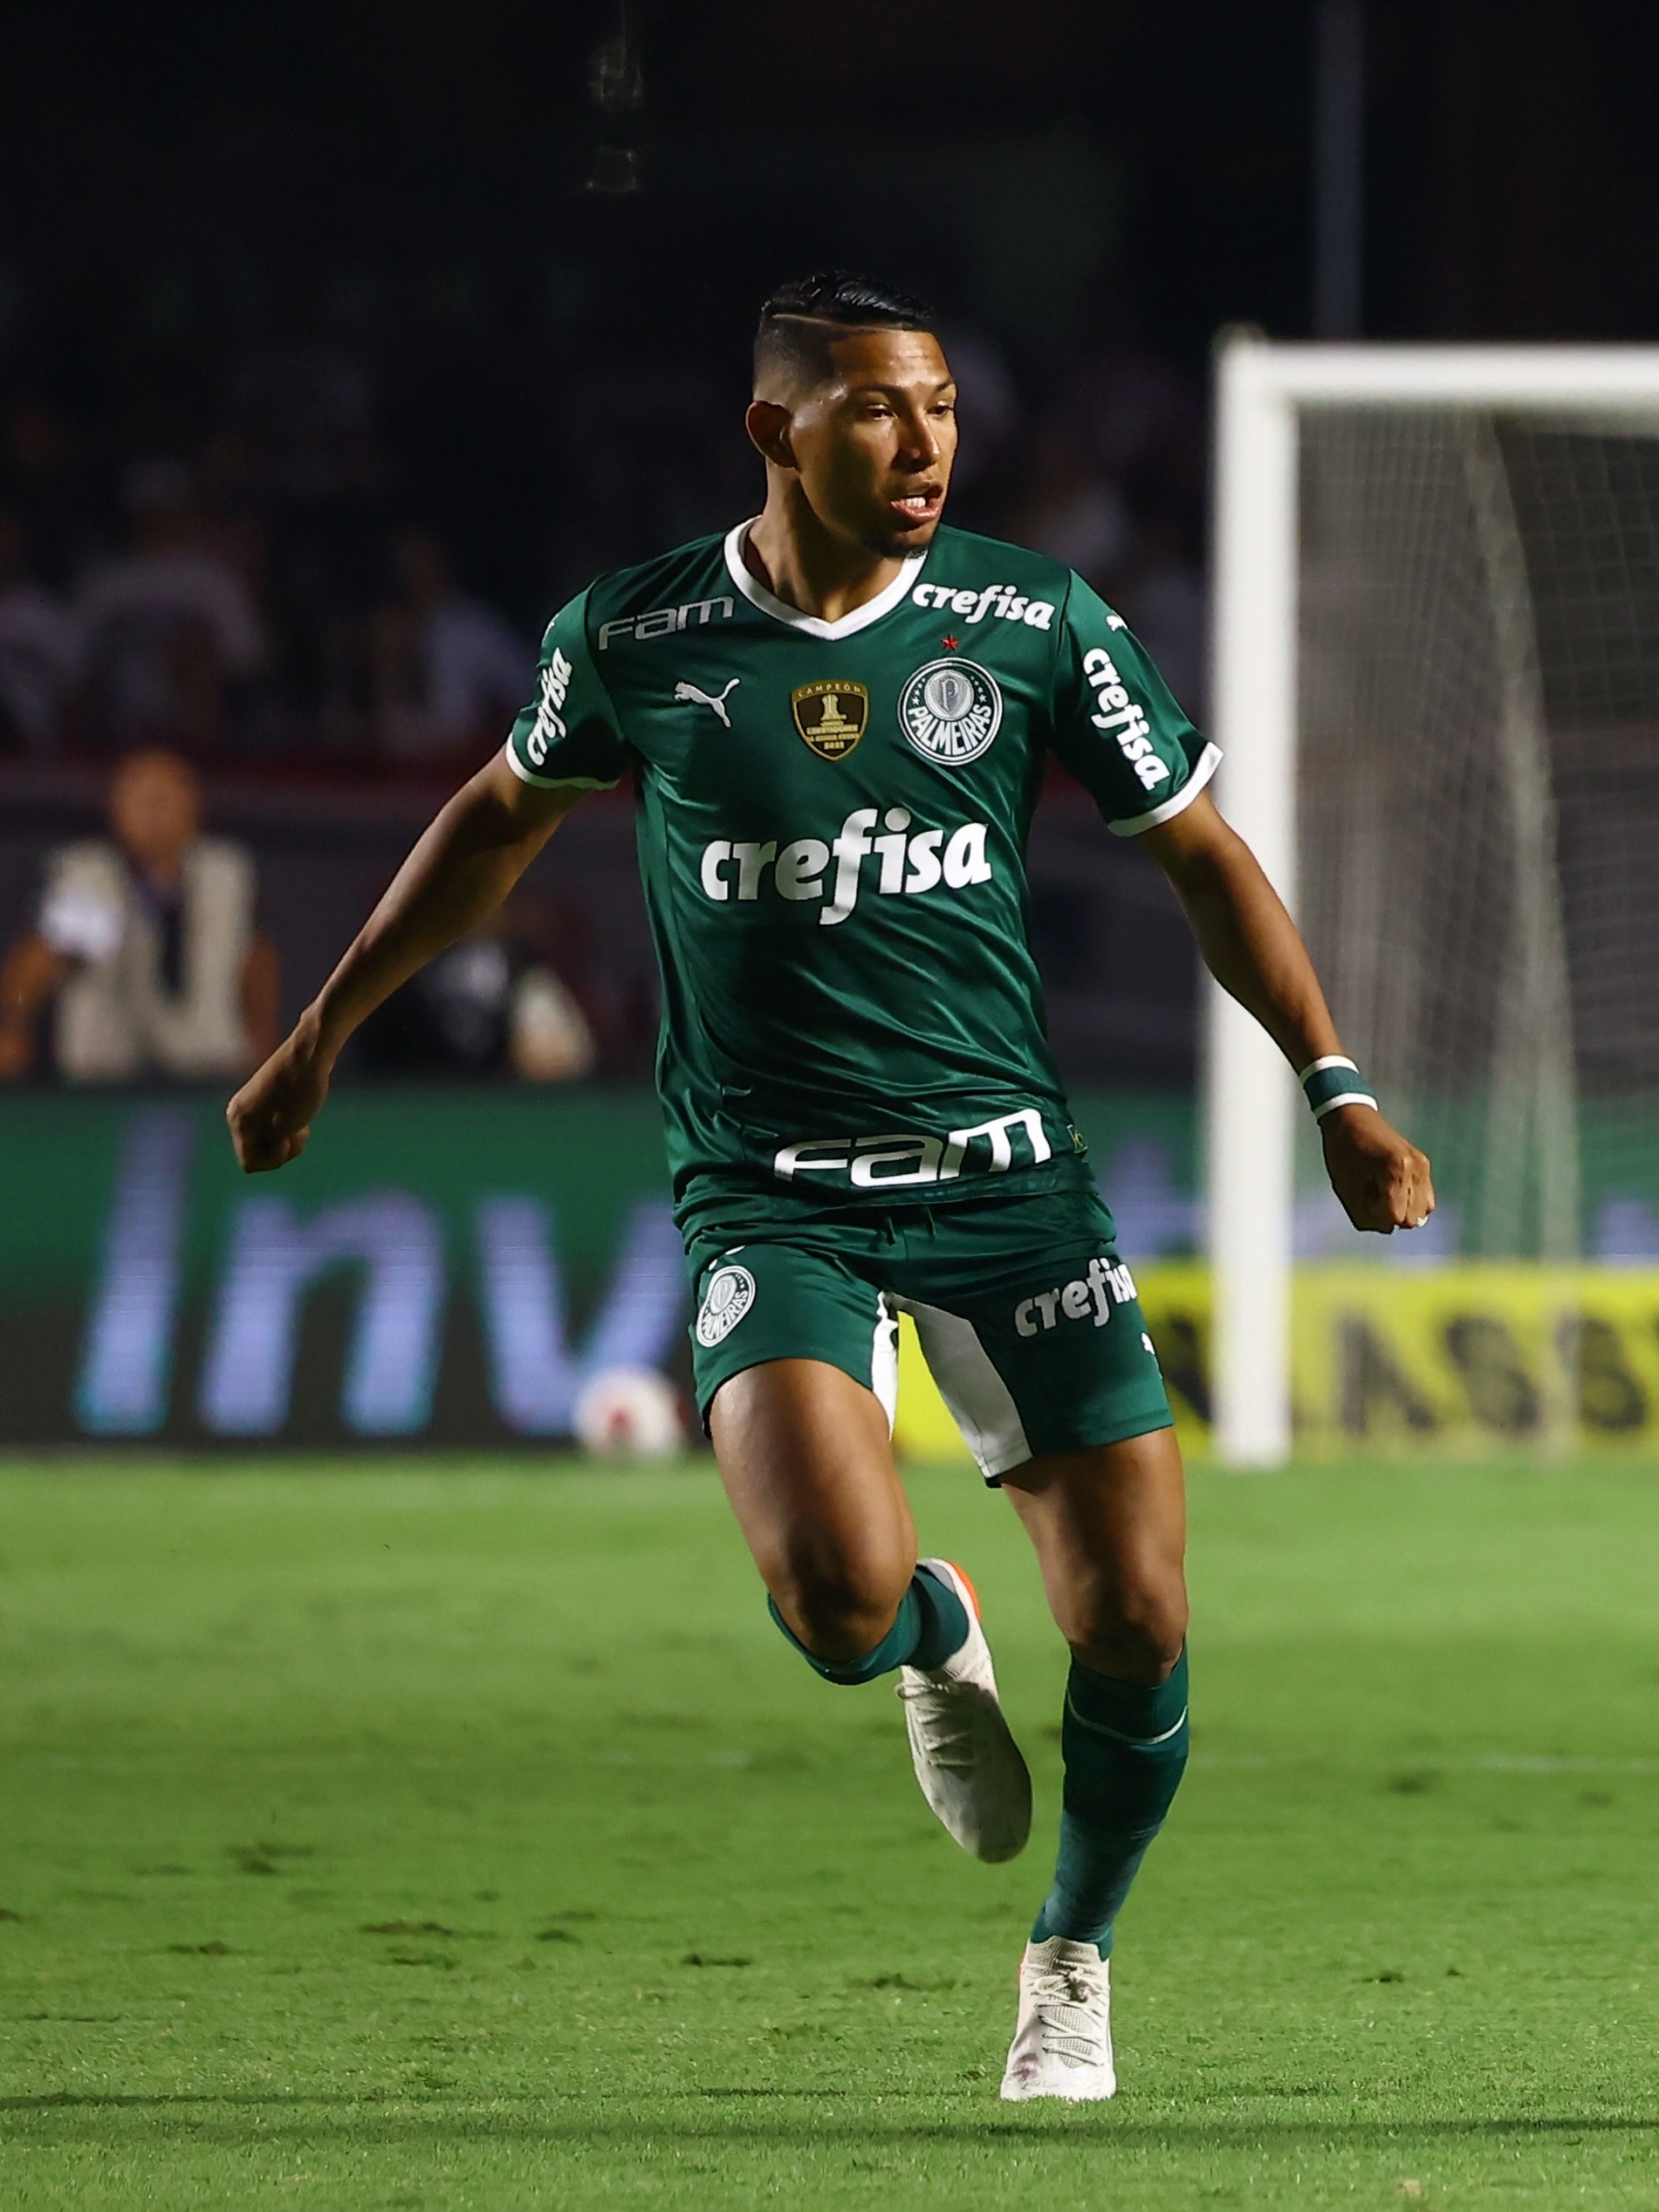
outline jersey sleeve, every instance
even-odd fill
[[[1222,756],[1194,726],[1127,625],[1081,579],[1073,576],[1056,654],[1052,746],[1058,757],[1093,796],[1111,832],[1124,836],[1136,835],[1181,813],[1209,782]]]
[[[561,609],[545,632],[538,666],[536,696],[517,717],[507,741],[506,758],[513,772],[526,783],[543,787],[609,788],[620,780],[628,764],[624,742],[610,697],[597,670],[586,639],[586,591]]]

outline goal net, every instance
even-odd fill
[[[1356,1239],[1321,1182],[1317,1134],[1289,1082],[1227,1009],[1212,1024],[1210,1155],[1218,1443],[1224,1457],[1258,1464],[1284,1456],[1292,1412],[1290,1265],[1307,1270],[1378,1261],[1397,1271],[1381,1302],[1425,1295],[1396,1276],[1399,1267],[1532,1270],[1533,1347],[1502,1317],[1442,1325],[1431,1351],[1468,1398],[1466,1426],[1508,1442],[1562,1443],[1584,1427],[1586,1343],[1608,1364],[1578,1278],[1581,1265],[1659,1263],[1659,356],[1642,349],[1276,347],[1244,339],[1223,354],[1217,561],[1217,732],[1228,757],[1221,800],[1288,893],[1345,1039],[1389,1112],[1433,1157],[1441,1206],[1420,1240]],[[1366,1377],[1333,1370],[1369,1360],[1396,1430],[1457,1427],[1456,1409],[1350,1288],[1333,1327],[1330,1424],[1369,1433]],[[1623,1398],[1590,1405],[1591,1423],[1640,1428],[1649,1391],[1622,1353]],[[1250,1192],[1251,1144],[1288,1162]]]

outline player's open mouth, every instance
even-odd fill
[[[888,500],[889,511],[908,526],[920,526],[936,520],[942,510],[944,494],[942,487],[933,487]]]

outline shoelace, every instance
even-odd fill
[[[1106,2059],[1106,2045],[1098,2026],[1097,2009],[1104,1998],[1104,1987],[1085,1970],[1061,1967],[1038,1977],[1032,1994],[1033,2009],[1040,2023],[1044,2051],[1074,2064],[1102,2065]]]

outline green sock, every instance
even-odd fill
[[[1184,1649],[1171,1676],[1162,1685],[1149,1688],[1100,1675],[1073,1661],[1068,1679],[1062,1734],[1065,1775],[1059,1853],[1054,1883],[1032,1928],[1033,1941],[1056,1936],[1098,1944],[1103,1956],[1110,1953],[1112,1927],[1146,1851],[1161,1826],[1181,1780],[1188,1754],[1188,1665]]]
[[[955,1590],[925,1567],[918,1567],[902,1598],[893,1626],[874,1649],[860,1660],[837,1665],[814,1655],[788,1628],[771,1597],[768,1597],[769,1612],[777,1626],[812,1669],[826,1680],[844,1686],[859,1686],[907,1664],[928,1670],[940,1666],[963,1645],[969,1632],[968,1613]]]

